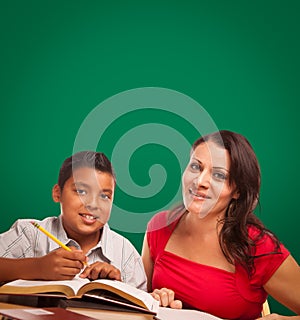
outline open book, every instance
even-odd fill
[[[17,280],[7,283],[0,287],[0,294],[11,295],[40,295],[47,296],[64,297],[68,299],[87,297],[95,301],[99,300],[113,303],[146,312],[156,314],[158,309],[158,302],[148,293],[123,282],[105,279],[100,279],[92,281],[76,277],[72,280],[54,281],[20,280]]]

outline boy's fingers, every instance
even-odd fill
[[[97,262],[85,268],[83,272],[80,275],[81,278],[85,278],[87,277],[90,279],[94,280],[100,278],[108,278],[117,280],[121,280],[121,274],[119,270],[111,265],[110,265],[106,263],[101,263]]]
[[[82,278],[85,278],[89,276],[92,269],[92,266],[87,266],[81,273],[79,276]]]
[[[108,278],[117,280],[121,280],[121,278],[119,270],[114,267],[109,265],[110,266],[105,265],[107,266],[104,266],[100,273],[100,277],[103,278]]]
[[[86,257],[83,253],[82,251],[73,251],[72,254],[72,259],[77,260],[84,262],[86,262]]]
[[[72,246],[68,247],[73,251],[81,251],[83,250],[78,250],[76,247]]]
[[[108,277],[111,279],[114,279],[120,281],[121,281],[121,275],[119,270],[115,268],[114,268],[108,273]]]

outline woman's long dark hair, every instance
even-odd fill
[[[229,184],[236,187],[239,195],[238,199],[233,199],[227,208],[225,216],[219,223],[223,223],[219,236],[219,242],[224,255],[231,264],[240,264],[246,269],[249,275],[254,271],[255,242],[261,238],[264,234],[270,235],[274,240],[277,250],[279,247],[279,242],[275,235],[265,227],[261,221],[257,218],[253,212],[259,201],[260,183],[261,180],[260,169],[256,156],[248,140],[242,135],[226,130],[222,130],[217,132],[204,136],[195,141],[192,147],[192,152],[202,143],[210,141],[227,150],[231,160],[230,165]],[[256,227],[259,232],[256,239],[249,239],[248,228],[251,225]]]

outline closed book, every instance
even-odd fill
[[[96,319],[61,308],[44,308],[10,309],[0,309],[1,320],[59,320],[94,320]]]

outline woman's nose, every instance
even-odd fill
[[[202,170],[196,180],[197,186],[198,187],[203,187],[208,188],[210,184],[211,176],[208,171],[204,171],[206,170],[203,171]]]

